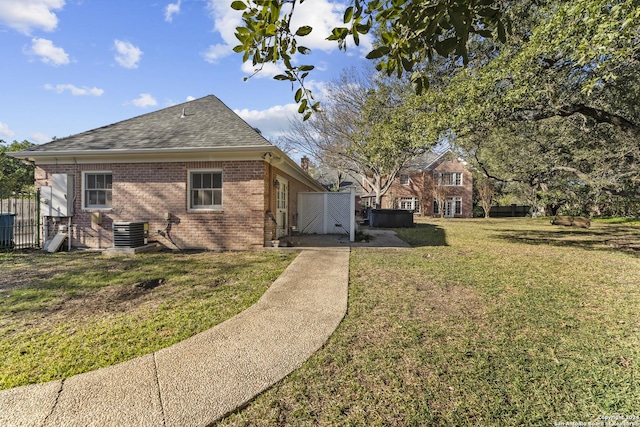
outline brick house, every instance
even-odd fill
[[[68,224],[72,245],[78,247],[105,248],[113,246],[113,222],[145,221],[149,223],[149,238],[171,248],[202,248],[212,250],[242,250],[262,248],[272,240],[286,234],[290,226],[296,225],[297,193],[323,191],[323,187],[313,179],[297,164],[245,122],[217,98],[210,95],[205,97],[44,144],[12,155],[36,164],[35,183],[37,188],[56,188],[56,180],[62,177],[73,197],[68,206],[45,217],[45,232],[51,236],[57,229],[57,224]]]
[[[404,209],[413,211],[416,215],[427,216],[439,216],[461,218],[472,218],[473,200],[473,178],[465,163],[456,157],[450,149],[440,153],[428,152],[418,157],[409,163],[405,169],[400,172],[381,201],[381,206],[385,208]]]

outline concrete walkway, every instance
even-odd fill
[[[326,342],[346,313],[349,269],[349,244],[328,250],[304,249],[254,306],[213,328],[163,350],[113,366],[82,374],[63,380],[0,391],[0,426],[197,426],[208,425],[246,403],[296,369]]]

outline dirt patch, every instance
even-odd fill
[[[148,290],[153,289],[161,285],[165,282],[165,278],[158,278],[154,279],[151,279],[145,280],[134,286],[137,288]]]
[[[134,310],[144,304],[155,308],[163,301],[164,295],[157,288],[166,283],[165,279],[149,279],[134,285],[112,286],[86,294],[70,297],[48,308],[47,316],[50,321],[52,317],[59,317],[67,319],[74,318],[78,319],[117,313],[122,313]]]
[[[26,266],[23,268],[3,268],[0,277],[0,295],[3,293],[26,288],[34,285],[34,282],[50,278],[67,270],[64,266],[58,266],[42,267],[37,269],[29,268]]]
[[[477,290],[469,287],[448,285],[446,286],[436,285],[432,283],[420,283],[416,285],[416,292],[415,296],[417,300],[410,315],[427,320],[440,320],[449,319],[457,317],[472,319],[476,322],[486,318],[485,307]]]

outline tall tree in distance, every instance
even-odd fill
[[[381,198],[388,190],[399,172],[412,158],[435,145],[436,139],[420,123],[414,120],[415,112],[410,99],[416,96],[399,81],[389,81],[372,73],[359,72],[353,69],[344,71],[340,78],[327,86],[323,108],[306,121],[292,121],[291,131],[285,139],[289,145],[297,145],[299,151],[312,157],[315,161],[329,166],[341,173],[363,180],[365,189],[374,193],[376,207],[380,206]]]
[[[493,46],[495,54],[484,61],[472,61],[469,66],[446,79],[438,103],[440,110],[448,117],[457,144],[478,161],[480,168],[493,177],[506,182],[519,182],[529,185],[540,202],[552,211],[572,204],[583,206],[587,213],[605,211],[598,200],[621,198],[640,199],[640,107],[637,101],[640,91],[640,10],[637,0],[583,0],[572,2],[556,0],[516,0],[505,10],[514,26],[508,44]],[[491,48],[491,41],[483,41]]]
[[[19,192],[27,190],[34,185],[34,171],[35,169],[33,165],[25,164],[21,160],[11,157],[6,153],[25,150],[35,145],[27,140],[21,142],[15,141],[8,145],[5,141],[0,140],[0,195],[6,195],[12,192]]]

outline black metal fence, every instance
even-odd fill
[[[22,193],[0,194],[0,250],[40,248],[40,232],[39,191],[31,193]]]

